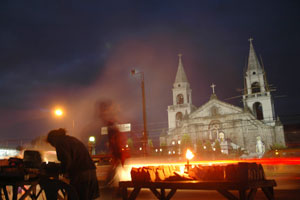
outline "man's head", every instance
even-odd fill
[[[55,146],[57,139],[58,141],[61,137],[66,135],[66,130],[62,128],[58,129],[52,130],[48,133],[47,139],[47,142],[51,144],[53,146]]]

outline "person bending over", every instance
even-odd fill
[[[57,159],[61,162],[62,172],[70,179],[70,183],[75,189],[80,200],[89,200],[96,199],[99,195],[99,190],[98,183],[96,175],[96,168],[85,145],[81,141],[74,137],[67,135],[65,129],[60,128],[60,129],[49,131],[47,138],[47,142],[51,144],[56,150],[57,155]]]

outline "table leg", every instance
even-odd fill
[[[134,188],[134,189],[131,193],[129,197],[129,200],[135,200],[141,189],[141,187],[138,187]]]
[[[220,190],[216,190],[225,197],[230,200],[238,200],[238,198],[228,191],[226,190],[218,189]]]
[[[263,187],[261,188],[265,195],[268,199],[269,200],[274,200],[274,192],[273,187]]]
[[[157,198],[157,199],[161,199],[161,193],[160,193],[155,189],[157,188],[149,188],[152,192]]]
[[[247,196],[246,198],[246,190],[242,189],[244,190],[239,190],[239,196],[240,200],[246,200]]]
[[[159,199],[164,200],[166,199],[165,194],[165,189],[163,188],[161,188],[161,198]]]
[[[171,189],[169,193],[167,195],[165,189],[163,188],[161,188],[161,192],[157,191],[157,189],[153,187],[154,188],[149,188],[152,192],[157,198],[157,199],[162,200],[168,200],[172,198],[175,193],[176,193],[177,189]]]
[[[178,190],[176,189],[171,189],[171,190],[168,195],[167,194],[166,200],[170,200],[176,192]]]
[[[32,200],[33,199],[36,199],[33,197],[32,199],[32,197],[31,193],[33,189],[34,189],[36,185],[31,185],[27,190],[24,186],[23,189],[25,192],[21,197],[19,200],[24,200],[27,198],[25,197],[31,196]]]
[[[2,188],[4,187],[0,186],[0,200],[2,200]]]
[[[18,192],[18,186],[14,185],[13,188],[13,200],[17,200]]]
[[[6,187],[8,186],[4,186],[3,189],[4,194],[6,199],[8,200],[9,199],[7,189]]]
[[[37,199],[36,192],[36,186],[37,185],[33,186],[32,190],[32,194],[30,195],[33,200],[36,200]]]
[[[127,187],[123,187],[125,186],[121,187],[121,191],[122,197],[123,200],[127,200],[128,196],[128,194]]]
[[[248,195],[248,200],[253,200],[256,194],[257,190],[257,188],[253,188],[255,189],[251,189]]]

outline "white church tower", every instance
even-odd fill
[[[274,126],[275,124],[275,118],[274,105],[273,100],[271,96],[270,90],[267,83],[266,76],[265,72],[260,63],[256,55],[252,42],[252,38],[249,39],[250,44],[250,48],[247,69],[245,74],[244,93],[243,97],[244,107],[249,109],[258,120],[262,120],[265,123]]]
[[[178,68],[175,81],[173,85],[173,90],[172,88],[173,96],[173,105],[169,106],[168,107],[168,119],[169,129],[175,128],[181,125],[181,120],[185,118],[186,116],[192,112],[194,107],[192,104],[192,99],[190,85],[187,79],[187,77],[184,70],[182,62],[182,56],[183,55],[179,54],[179,61]]]

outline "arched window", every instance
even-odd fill
[[[176,100],[177,104],[183,104],[184,103],[184,99],[182,94],[178,94],[176,99],[177,101]]]
[[[183,116],[182,112],[177,112],[176,115],[176,121],[178,121],[182,120]]]
[[[262,120],[264,119],[263,112],[262,104],[259,102],[257,102],[253,104],[253,110],[254,114],[258,120]]]
[[[181,120],[183,119],[183,115],[182,112],[177,112],[175,118],[176,116],[176,126],[179,127],[181,126]]]
[[[253,82],[251,86],[252,92],[253,93],[259,93],[260,91],[260,86],[258,82],[254,82],[254,84]]]

